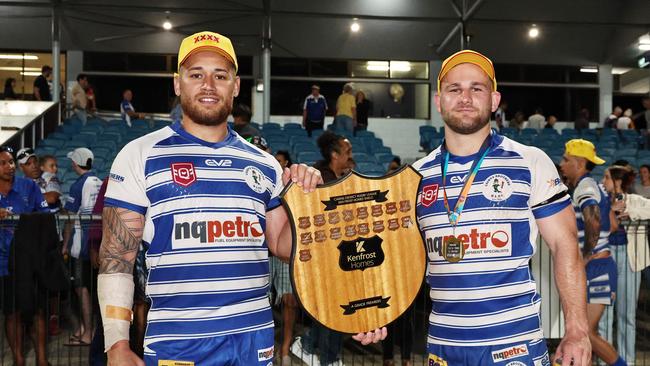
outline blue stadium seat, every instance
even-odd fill
[[[372,131],[362,130],[356,132],[356,137],[375,137],[374,133]]]
[[[289,152],[291,152],[291,147],[289,144],[285,143],[270,143],[270,146],[273,153],[277,153],[278,151],[283,150]]]
[[[313,144],[310,142],[299,142],[301,143],[296,143],[292,148],[293,153],[296,155],[300,152],[307,152],[309,151],[318,152],[318,148]]]
[[[51,147],[56,149],[60,148],[65,144],[67,140],[52,139],[48,138],[47,139],[41,140],[38,144],[38,146],[43,147]]]
[[[88,147],[88,145],[85,141],[77,139],[75,140],[66,141],[62,149],[69,151],[73,150],[80,147]]]
[[[578,130],[576,130],[573,128],[565,128],[561,130],[561,135],[565,136],[569,136],[571,139],[576,138],[579,134]]]
[[[538,133],[537,129],[531,128],[525,128],[520,131],[520,135],[525,136],[536,136]]]
[[[312,165],[317,161],[322,159],[321,154],[317,152],[310,151],[306,151],[304,152],[300,152],[297,154],[297,158],[299,163],[304,163],[308,165]]]
[[[389,153],[377,153],[379,154],[375,154],[375,159],[381,164],[389,163],[393,160],[394,156],[393,154]]]
[[[60,140],[64,140],[64,141],[69,139],[69,136],[62,132],[55,132],[57,131],[50,133],[47,137],[47,139],[53,139]]]
[[[95,148],[106,148],[110,150],[111,152],[116,150],[117,148],[117,142],[109,139],[104,140],[100,139],[101,140],[97,141],[91,145],[91,151]]]
[[[290,145],[294,145],[298,143],[309,143],[313,145],[315,144],[315,141],[308,138],[309,137],[303,136],[294,135],[292,136],[288,136],[288,140]]]
[[[358,163],[364,162],[377,163],[376,159],[372,156],[368,154],[361,152],[353,152],[353,159]]]
[[[366,162],[360,162],[356,164],[355,170],[358,172],[365,175],[380,176],[384,175],[386,172],[381,164]]]
[[[297,123],[286,123],[283,127],[284,130],[298,129],[302,129],[302,125]]]
[[[308,137],[306,130],[300,129],[288,129],[290,130],[286,130],[283,132],[289,136],[297,136]]]
[[[539,135],[546,136],[555,136],[559,135],[558,131],[556,129],[552,128],[543,128],[539,131]]]
[[[263,131],[277,130],[281,130],[281,126],[277,123],[270,122],[266,122],[261,125]]]
[[[40,157],[40,156],[47,155],[53,155],[56,153],[57,149],[56,147],[48,146],[40,146],[35,149],[35,151],[36,155]]]

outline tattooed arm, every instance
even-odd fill
[[[144,224],[144,215],[127,209],[106,206],[103,210],[103,236],[99,254],[100,265],[98,281],[98,294],[104,327],[105,344],[108,358],[108,364],[113,366],[130,365],[144,366],[143,361],[130,349],[128,339],[134,286],[132,275],[136,256],[142,239]],[[109,308],[118,310],[110,313]]]
[[[589,205],[582,210],[584,226],[584,245],[582,249],[583,258],[588,258],[592,250],[597,244],[600,234],[601,226],[600,221],[601,213],[598,205]]]
[[[144,223],[144,216],[136,212],[127,209],[112,207],[105,207],[103,210],[103,234],[102,241],[99,253],[100,267],[99,274],[124,273],[132,274],[135,260],[142,238]]]

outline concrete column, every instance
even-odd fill
[[[72,86],[76,83],[76,79],[77,75],[83,72],[83,51],[77,50],[68,50],[66,54],[66,82],[65,86],[68,91],[68,96]]]
[[[597,117],[598,124],[600,127],[604,119],[613,111],[613,87],[612,64],[603,64],[598,66],[599,99],[599,114],[591,118]]]
[[[263,94],[263,119],[263,123],[270,121],[270,98],[271,88],[270,84],[271,80],[271,72],[270,68],[271,56],[271,9],[270,0],[264,0],[264,9],[265,13],[262,46],[263,50],[262,55],[262,63],[263,83],[264,87]]]
[[[430,121],[426,124],[432,125],[436,127],[440,127],[444,125],[444,123],[440,114],[437,110],[434,98],[435,93],[437,93],[437,77],[439,72],[442,65],[442,60],[431,60],[429,63],[429,70],[430,94]]]
[[[52,80],[52,100],[57,103],[60,99],[60,31],[59,27],[60,17],[60,11],[57,5],[55,4],[52,9],[52,56],[53,62],[52,69],[53,67]]]

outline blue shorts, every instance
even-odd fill
[[[257,331],[223,336],[189,340],[182,340],[162,341],[149,344],[147,348],[152,352],[145,351],[144,360],[146,365],[151,366],[201,366],[205,365],[216,366],[220,365],[245,366],[272,366],[274,353],[274,328],[268,328]]]
[[[617,289],[617,268],[614,259],[611,257],[595,259],[589,261],[586,267],[587,285],[587,295],[588,303],[593,304],[597,304],[612,305]]]
[[[535,340],[523,341],[506,344],[487,346],[452,346],[432,344],[428,344],[427,348],[428,352],[428,366],[455,366],[460,365],[483,366],[493,365],[498,366],[550,366],[549,357],[544,338]]]

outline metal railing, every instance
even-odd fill
[[[30,279],[32,285],[16,285],[24,282],[13,274],[5,277],[0,284],[3,310],[0,337],[0,366],[15,364],[10,341],[22,336],[22,349],[27,365],[37,365],[39,347],[46,350],[47,360],[53,365],[103,365],[103,344],[87,344],[93,331],[97,334],[95,341],[102,341],[99,315],[96,298],[96,269],[91,266],[76,267],[72,258],[61,255],[61,236],[58,236],[56,251],[49,251],[48,263],[61,261],[68,281],[64,290],[45,290],[42,278],[35,276]],[[389,326],[390,340],[364,347],[347,335],[328,335],[321,331],[318,336],[324,339],[317,345],[333,349],[345,365],[388,365],[388,355],[393,354],[394,365],[400,365],[407,357],[411,365],[429,365],[426,347],[428,320],[431,304],[428,295],[428,286],[424,284],[411,308],[396,322]],[[638,365],[650,365],[650,268],[643,272],[624,272],[619,285],[617,296],[637,306],[618,303],[603,315],[601,334],[610,340],[619,352],[623,346],[633,350],[636,355],[625,354],[626,361]],[[275,364],[282,365],[284,354],[296,338],[312,334],[317,325],[302,312],[292,297],[287,265],[271,257],[270,299],[275,321]],[[550,354],[554,351],[564,331],[560,302],[553,281],[553,267],[548,248],[538,239],[536,254],[531,263],[531,269],[542,297],[541,318]],[[97,215],[70,215],[58,214],[55,220],[59,233],[67,222],[75,222],[85,230],[100,229],[101,216]],[[627,231],[635,234],[628,245],[648,248],[648,221],[625,223]],[[142,353],[143,320],[136,317],[131,334],[132,346],[137,353]],[[15,231],[19,216],[13,214],[0,222],[0,241]],[[27,291],[32,293],[34,316],[27,316],[19,303]],[[285,364],[303,365],[299,358],[289,352],[288,357],[284,357]],[[630,319],[634,320],[635,340],[630,342],[630,326],[624,323]],[[22,265],[11,250],[10,269]],[[93,329],[80,337],[75,337],[84,323]],[[88,298],[74,286],[80,279],[87,290]],[[635,310],[632,317],[625,317],[631,307]],[[617,317],[616,306],[628,306],[618,311],[622,314]],[[22,322],[15,321],[18,313],[23,317]],[[614,255],[620,254],[622,250],[612,249]],[[31,230],[39,231],[40,227]]]

